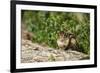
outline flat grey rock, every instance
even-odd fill
[[[90,59],[87,57],[89,56],[81,52],[70,50],[65,50],[67,51],[63,50],[58,50],[53,48],[41,46],[42,45],[35,43],[30,42],[32,41],[26,40],[22,40],[21,56],[21,63],[26,63],[41,62],[47,62],[51,61],[49,62],[54,61],[75,61],[79,60]]]

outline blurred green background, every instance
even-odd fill
[[[69,31],[75,34],[76,35],[79,46],[82,51],[83,52],[87,54],[91,53],[90,52],[90,14],[88,13],[71,12],[61,12],[45,11],[40,11],[26,10],[22,10],[21,13],[21,20],[23,24],[29,32],[32,32],[35,36],[32,41],[35,42],[42,44],[45,44],[53,48],[58,48],[57,45],[56,40],[57,42],[58,34],[61,31],[67,32]]]

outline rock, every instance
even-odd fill
[[[33,43],[29,40],[24,40],[26,39],[23,40],[22,38],[22,42],[21,57],[21,62],[24,63],[40,62],[44,62],[57,61],[71,61],[82,60],[89,59],[89,56],[81,52],[70,50],[65,50],[67,51],[62,50],[58,50],[53,48],[46,47],[48,46],[45,47],[37,43]]]
[[[44,62],[49,60],[47,59],[49,58],[40,56],[36,56],[32,58],[34,59],[33,60],[37,62]]]

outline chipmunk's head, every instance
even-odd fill
[[[65,36],[65,34],[62,30],[61,33],[60,31],[58,35],[59,37],[60,38],[64,38]]]
[[[71,32],[67,32],[66,35],[66,37],[73,38],[75,38],[75,34],[74,34]]]

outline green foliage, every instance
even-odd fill
[[[57,44],[56,42],[58,37],[58,33],[61,31],[68,32],[68,31],[72,32],[76,35],[79,45],[80,49],[84,52],[89,54],[90,46],[90,18],[89,20],[90,16],[88,13],[83,13],[67,12],[60,12],[40,11],[23,10],[22,13],[22,22],[24,22],[26,24],[28,31],[32,32],[35,36],[36,34],[36,37],[33,37],[33,42],[44,43],[49,46],[55,48],[57,48]]]

